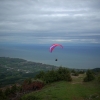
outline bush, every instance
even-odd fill
[[[93,72],[91,70],[87,70],[86,75],[85,79],[84,77],[84,82],[86,82],[91,81],[95,79]]]
[[[62,80],[68,81],[72,81],[71,74],[70,76],[70,72],[67,68],[61,67],[60,67],[56,70],[52,70],[45,72],[41,72],[38,74],[37,74],[35,78],[38,78],[43,80],[44,82],[49,83]]]
[[[98,78],[98,82],[100,83],[100,75]]]
[[[73,76],[79,76],[79,73],[77,72],[72,73]]]

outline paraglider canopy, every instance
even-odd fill
[[[62,48],[64,47],[60,44],[54,44],[50,46],[50,52],[52,52],[53,51],[55,47],[60,46]]]

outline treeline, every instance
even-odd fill
[[[49,71],[46,72],[42,71],[34,77],[36,78],[34,79],[40,79],[44,81],[45,83],[49,83],[63,80],[68,81],[72,81],[71,74],[70,70],[66,68],[63,67],[59,67],[57,70],[53,70],[53,69]]]

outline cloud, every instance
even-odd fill
[[[21,0],[11,1],[13,0],[6,1],[8,0],[0,0],[0,42],[5,42],[32,43],[50,43],[54,42],[73,43],[100,43],[100,5],[99,7],[100,1],[98,0],[51,0]]]

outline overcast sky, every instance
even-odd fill
[[[43,44],[50,43],[48,44],[55,43],[77,43],[75,44],[82,43],[92,43],[99,44],[100,42],[100,0],[0,0],[0,43],[14,43],[37,44]]]

